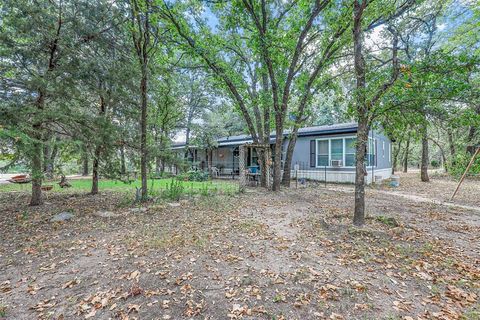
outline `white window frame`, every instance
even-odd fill
[[[325,168],[325,167],[325,166],[319,166],[318,163],[318,141],[323,141],[328,140],[328,161],[329,165],[327,166],[326,167],[328,168],[339,168],[331,166],[331,140],[335,140],[340,139],[342,140],[343,151],[342,160],[342,164],[341,168],[355,168],[355,166],[345,166],[345,165],[346,146],[345,139],[358,138],[356,137],[358,136],[354,135],[353,136],[349,135],[350,136],[327,137],[329,138],[319,138],[315,139],[315,167],[318,168]]]
[[[385,158],[385,141],[382,141],[382,157]]]
[[[328,161],[329,165],[325,167],[327,168],[339,168],[337,167],[330,166],[331,162],[331,140],[343,139],[343,157],[342,164],[341,168],[355,168],[355,166],[345,166],[345,156],[346,146],[345,139],[350,139],[352,138],[357,139],[357,135],[349,135],[347,136],[332,137],[324,138],[319,138],[315,139],[315,168],[326,168],[323,166],[318,166],[318,141],[323,141],[328,140]],[[368,137],[366,156],[368,154],[369,144],[370,140],[373,140],[372,146],[373,150],[373,155],[375,159],[376,153],[376,148],[377,138]],[[368,164],[367,168],[372,168],[372,166]],[[374,168],[376,168],[378,164],[375,164]]]
[[[318,163],[318,157],[319,153],[318,152],[319,150],[318,145],[318,141],[324,141],[328,140],[328,161],[329,165],[331,162],[331,145],[330,138],[318,138],[316,139],[315,140],[315,167],[318,168],[323,168],[326,166],[320,166]],[[331,167],[332,166],[328,165],[327,168]]]

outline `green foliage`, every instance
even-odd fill
[[[472,155],[468,153],[458,153],[451,162],[449,166],[449,170],[450,174],[457,178],[461,176],[465,171],[471,159]],[[474,162],[470,168],[468,174],[471,175],[480,175],[480,157],[477,156]]]
[[[180,199],[183,194],[185,190],[183,182],[172,178],[170,183],[167,184],[166,187],[165,191],[163,192],[163,196],[168,199],[175,201],[181,200]]]
[[[197,170],[191,170],[187,172],[177,176],[177,179],[181,181],[194,181],[201,182],[209,180],[209,174],[207,171]]]

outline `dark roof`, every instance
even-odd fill
[[[356,133],[358,126],[358,124],[354,122],[350,123],[345,123],[330,125],[316,126],[301,128],[299,129],[298,134],[299,137],[304,136],[313,136],[334,134],[345,133]],[[224,137],[217,139],[218,146],[227,145],[239,145],[245,143],[252,142],[252,139],[250,135],[242,134],[244,135],[239,135]],[[175,143],[171,148],[177,149],[185,146],[184,142],[179,143]],[[275,141],[276,134],[273,131],[270,135],[271,140]],[[284,132],[284,136],[288,136],[291,131],[286,129]]]

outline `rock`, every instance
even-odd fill
[[[134,213],[139,212],[146,212],[148,209],[145,207],[140,207],[136,208],[131,208],[130,211]]]
[[[112,212],[108,211],[98,211],[93,213],[94,216],[104,218],[111,218],[118,217],[118,215]]]
[[[179,202],[175,202],[173,203],[168,203],[169,206],[174,207],[179,207],[181,204]]]
[[[66,221],[72,219],[74,216],[74,214],[70,212],[62,212],[58,214],[57,214],[50,219],[50,222],[57,222]]]

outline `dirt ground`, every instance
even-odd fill
[[[0,318],[19,319],[322,319],[480,319],[480,215],[478,211],[407,199],[394,193],[418,195],[446,200],[456,181],[439,177],[426,184],[415,183],[415,173],[401,176],[402,187],[393,190],[386,186],[367,189],[367,222],[364,228],[352,228],[353,187],[310,185],[304,188],[284,190],[276,193],[253,189],[241,195],[198,197],[177,204],[153,203],[141,208],[131,206],[122,194],[107,193],[96,196],[77,194],[50,195],[45,205],[35,208],[27,207],[28,195],[16,193],[0,194]],[[455,203],[479,206],[480,183],[468,181]],[[74,212],[73,220],[52,223],[49,218],[62,211]],[[112,211],[116,217],[102,218],[94,214],[102,209]]]

